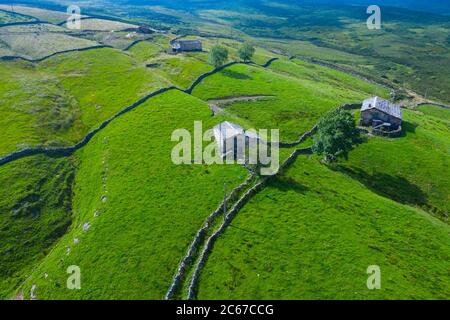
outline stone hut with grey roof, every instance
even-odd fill
[[[246,131],[240,126],[230,122],[226,121],[219,124],[213,128],[214,137],[217,144],[219,153],[222,158],[240,160],[245,160],[247,154],[252,147],[255,148],[260,141],[262,141],[256,132]]]
[[[372,97],[364,101],[361,110],[360,126],[371,126],[374,130],[389,131],[401,131],[402,119],[402,114],[400,106],[378,97]]]
[[[171,43],[173,53],[183,52],[202,51],[202,42],[199,40],[176,40]]]

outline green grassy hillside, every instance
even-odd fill
[[[83,127],[79,120],[80,114],[79,104],[70,91],[61,86],[59,78],[43,69],[36,68],[33,64],[21,61],[15,62],[0,62],[0,71],[2,75],[2,80],[0,84],[0,124],[2,128],[2,139],[0,139],[0,156],[27,146],[45,144],[52,145],[65,140],[73,141],[81,136]]]
[[[417,108],[417,109],[427,115],[435,117],[445,121],[450,122],[450,109],[447,109],[431,105],[422,105]]]
[[[296,64],[286,61],[275,61],[273,67],[274,71],[248,65],[236,65],[228,68],[206,79],[194,89],[193,94],[205,100],[253,95],[269,95],[275,97],[254,102],[236,102],[225,109],[240,118],[248,120],[255,128],[280,129],[282,140],[295,140],[301,132],[307,131],[314,125],[324,112],[342,104],[360,102],[368,96],[375,94],[386,96],[387,90],[371,85],[366,84],[361,80],[343,75],[332,71],[317,73],[315,77],[302,76],[300,71],[313,73],[316,67],[310,64],[306,65],[302,68]],[[285,75],[285,68],[291,69],[295,76]],[[338,78],[341,85],[334,85]]]
[[[0,232],[2,240],[0,244],[0,299],[10,297],[12,292],[37,263],[47,256],[50,249],[65,233],[71,223],[72,215],[72,183],[74,176],[75,158],[49,158],[40,156],[24,159],[0,167]]]
[[[450,227],[423,212],[376,195],[357,182],[318,163],[316,157],[298,159],[293,167],[282,176],[273,180],[265,190],[261,192],[243,208],[222,237],[218,240],[202,273],[199,286],[199,299],[438,299],[448,297],[449,285],[448,263],[450,256],[450,250],[448,246]],[[366,271],[369,265],[378,265],[381,269],[382,289],[371,291],[366,288],[367,276]]]
[[[166,292],[178,265],[195,233],[205,219],[220,203],[223,193],[223,182],[227,182],[230,188],[242,182],[248,173],[239,166],[174,165],[170,159],[171,150],[176,143],[170,141],[172,131],[180,127],[193,131],[194,120],[203,119],[205,128],[213,126],[218,120],[211,118],[207,105],[197,99],[177,91],[171,91],[152,99],[133,111],[119,118],[94,138],[90,144],[77,153],[80,162],[75,179],[73,207],[73,223],[70,230],[28,280],[24,287],[26,295],[32,283],[37,285],[36,293],[39,299],[57,298],[108,299],[162,299]],[[66,268],[71,265],[79,265],[82,271],[82,289],[78,291],[66,290]],[[84,223],[90,223],[89,230],[83,231]],[[79,244],[73,243],[77,237]],[[48,278],[43,277],[48,272]]]
[[[145,62],[149,61],[152,58],[158,55],[162,50],[158,45],[151,43],[143,41],[138,43],[129,49],[129,52],[138,60]]]
[[[403,203],[420,207],[444,220],[448,217],[450,210],[450,159],[450,127],[449,122],[432,116],[428,116],[409,110],[404,110],[404,126],[405,133],[403,137],[391,139],[377,137],[369,138],[368,142],[360,145],[350,154],[349,160],[342,163],[339,169],[362,182],[369,188],[377,193]],[[436,113],[442,110],[429,109]]]
[[[21,62],[0,62],[0,69],[5,76],[0,86],[0,99],[2,107],[0,121],[5,129],[5,138],[0,143],[0,154],[6,154],[24,145],[68,145],[80,141],[85,134],[116,113],[153,91],[169,85],[167,81],[145,67],[129,56],[119,51],[111,49],[98,49],[83,52],[62,54],[36,64]]]
[[[383,29],[372,45],[369,36],[358,27],[354,34],[336,31],[334,23],[319,17],[319,33],[311,39],[310,26],[304,25],[301,34],[293,30],[302,19],[311,20],[310,12],[302,13],[299,19],[270,17],[263,7],[261,12],[240,12],[238,28],[256,37],[234,30],[236,14],[221,10],[197,11],[183,27],[151,36],[129,32],[102,32],[120,24],[92,19],[86,26],[100,30],[80,35],[52,25],[3,29],[39,33],[37,42],[17,41],[18,36],[4,33],[1,38],[15,43],[15,48],[0,44],[1,55],[12,55],[16,49],[34,57],[76,44],[56,42],[46,46],[53,36],[63,39],[75,36],[82,43],[104,43],[115,47],[59,54],[36,64],[23,61],[0,61],[0,125],[2,129],[0,157],[16,150],[39,145],[51,147],[73,145],[101,123],[155,90],[172,85],[185,90],[201,75],[214,69],[207,61],[209,48],[219,43],[229,49],[229,61],[238,61],[237,51],[243,39],[258,46],[252,64],[235,64],[202,80],[190,95],[175,89],[153,97],[109,123],[84,146],[68,157],[33,156],[0,166],[0,299],[7,299],[22,291],[27,299],[33,285],[38,299],[163,299],[197,231],[222,200],[224,182],[229,190],[246,180],[250,172],[240,165],[175,165],[169,156],[177,142],[170,141],[173,130],[184,128],[193,133],[194,121],[202,121],[204,131],[227,119],[248,128],[280,129],[282,141],[293,141],[316,124],[324,113],[342,104],[357,103],[372,95],[389,98],[390,90],[342,72],[307,62],[313,57],[364,71],[370,76],[421,89],[439,82],[429,95],[445,99],[445,72],[436,74],[436,67],[448,64],[443,36],[437,37],[437,44],[431,44],[433,28],[449,23],[443,18],[424,28],[411,28],[388,37]],[[289,170],[276,177],[242,209],[213,247],[200,276],[198,299],[447,299],[450,291],[448,210],[450,201],[450,110],[423,104],[415,110],[404,110],[404,135],[395,139],[369,136],[350,153],[349,158],[325,167],[316,156],[300,156]],[[184,34],[202,40],[205,51],[168,55],[169,40]],[[66,13],[17,6],[18,11],[54,22],[64,20]],[[382,290],[371,291],[366,288],[366,268],[371,265],[381,266]],[[81,267],[81,290],[67,290],[67,267],[74,265]],[[191,263],[175,297],[184,297],[193,271]],[[398,58],[414,45],[412,65]],[[430,58],[421,58],[430,49],[433,58],[444,61],[428,69]],[[413,33],[428,44],[421,46],[406,41]],[[208,237],[223,219],[219,216],[207,229]],[[354,11],[348,20],[339,22],[344,27],[356,24]],[[286,159],[294,149],[282,148],[279,158]],[[274,57],[280,58],[265,68],[261,66]],[[0,11],[0,22],[11,18]],[[125,50],[133,41],[147,39]],[[269,17],[275,27],[268,30]],[[355,45],[351,37],[362,38]],[[56,31],[44,36],[44,31]],[[387,28],[397,27],[389,22]]]

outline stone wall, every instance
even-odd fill
[[[215,211],[210,214],[205,221],[201,229],[197,233],[188,250],[187,253],[180,264],[176,274],[173,279],[173,280],[165,297],[166,300],[172,299],[174,295],[180,288],[182,280],[185,278],[185,274],[188,266],[193,263],[195,258],[195,254],[199,249],[209,228],[212,223],[217,217],[223,213],[224,204],[223,200]],[[252,174],[248,177],[246,181],[232,190],[226,200],[228,203],[232,203],[240,192],[249,186],[256,176]]]
[[[199,279],[201,271],[213,246],[215,241],[224,233],[226,229],[243,206],[249,202],[256,194],[264,188],[273,176],[261,177],[261,180],[246,192],[234,205],[228,213],[218,230],[209,237],[195,266],[188,289],[188,299],[190,300],[195,299]],[[299,155],[313,154],[311,148],[307,148],[303,149],[296,149],[280,167],[279,173],[286,170],[296,159]]]
[[[114,115],[102,123],[96,128],[91,131],[79,142],[73,146],[57,148],[52,148],[38,147],[21,150],[12,153],[0,159],[0,166],[15,160],[22,158],[39,154],[53,155],[57,155],[66,156],[71,154],[85,145],[101,130],[107,126],[111,122],[115,119],[124,114],[135,108],[146,101],[152,97],[170,90],[179,89],[175,87],[167,87],[169,88],[164,88],[151,93],[124,109]]]
[[[43,57],[38,59],[30,59],[19,56],[4,56],[0,57],[0,60],[6,61],[17,60],[23,60],[28,62],[35,63],[41,62],[54,56],[66,53],[77,52],[81,52],[94,49],[107,48],[113,48],[113,47],[106,45],[95,45],[97,46],[92,46],[83,48],[66,50],[57,52],[54,53]]]
[[[226,68],[239,63],[240,62],[233,61],[217,68],[211,71],[201,75],[190,85],[188,89],[187,89],[183,91],[189,94],[192,94],[193,89],[199,84],[201,83],[201,81],[210,76]]]

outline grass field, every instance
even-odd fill
[[[162,48],[155,44],[143,41],[133,46],[129,51],[137,60],[144,62],[146,62],[155,57],[162,51]]]
[[[435,99],[448,100],[449,90],[447,82],[450,59],[448,38],[450,20],[448,16],[406,10],[384,6],[383,12],[382,30],[369,30],[366,26],[366,6],[332,5],[334,4],[311,6],[292,4],[285,4],[276,8],[265,3],[250,3],[239,8],[231,7],[217,15],[222,23],[240,30],[253,37],[272,42],[273,46],[295,54],[335,62],[339,60],[348,67],[362,71],[376,79],[384,78],[400,86],[405,86]],[[348,59],[351,54],[355,59]],[[336,54],[330,56],[331,50]]]
[[[57,77],[43,70],[39,70],[31,64],[22,61],[14,62],[0,62],[0,71],[4,77],[0,85],[0,99],[1,111],[0,124],[2,128],[2,139],[0,139],[0,155],[4,155],[17,149],[35,145],[57,145],[81,137],[83,127],[79,120],[80,114],[78,102],[69,92],[62,87]]]
[[[186,90],[196,78],[205,73],[213,70],[213,66],[184,55],[173,56],[164,54],[147,62],[157,64],[158,66],[154,71],[175,85]]]
[[[423,212],[376,195],[354,180],[341,174],[328,169],[314,157],[298,159],[294,166],[284,175],[272,181],[269,186],[244,207],[221,238],[216,243],[200,279],[198,299],[440,299],[448,297],[450,281],[448,271],[450,250],[448,246],[450,227]],[[380,265],[382,289],[370,291],[366,288],[367,268],[372,265]]]
[[[73,223],[70,230],[25,283],[25,295],[33,283],[37,284],[36,293],[39,299],[58,298],[108,299],[112,298],[139,299],[161,299],[167,290],[177,267],[195,233],[205,219],[220,203],[223,192],[223,182],[227,182],[230,188],[243,181],[248,173],[239,166],[174,165],[170,158],[171,149],[176,143],[169,140],[174,129],[185,128],[192,132],[195,120],[204,120],[204,128],[210,128],[220,120],[211,117],[207,105],[202,101],[177,91],[172,91],[151,99],[133,111],[118,119],[95,137],[89,145],[76,154],[81,160],[75,179],[73,209]],[[82,290],[72,291],[65,289],[67,267],[74,264],[81,267],[83,280]],[[84,233],[82,226],[90,222],[91,228]],[[74,244],[74,238],[79,238],[79,244]],[[67,247],[72,248],[67,255]],[[43,276],[47,271],[48,279]]]
[[[229,61],[237,61],[238,38],[258,46],[252,64],[236,64],[202,80],[191,95],[175,89],[153,97],[108,124],[82,148],[69,157],[32,156],[0,166],[0,299],[7,299],[22,291],[27,299],[34,284],[37,299],[163,299],[182,258],[204,220],[222,202],[224,182],[230,190],[247,179],[249,171],[239,165],[175,165],[171,159],[173,130],[183,128],[193,132],[194,121],[202,120],[204,131],[226,120],[254,129],[280,129],[281,141],[293,141],[316,124],[327,111],[345,103],[358,103],[372,95],[388,98],[390,90],[344,73],[306,61],[318,59],[363,72],[371,77],[428,93],[428,97],[448,100],[448,19],[441,16],[387,10],[385,28],[374,36],[357,20],[364,16],[359,7],[305,7],[293,5],[230,3],[226,10],[205,10],[195,4],[187,11],[156,6],[147,10],[129,5],[95,6],[83,1],[83,7],[125,18],[137,24],[171,24],[172,30],[150,36],[121,30],[135,25],[100,19],[84,20],[82,33],[47,24],[0,27],[0,56],[13,55],[34,59],[56,52],[101,44],[115,47],[60,54],[35,64],[21,60],[0,61],[0,124],[2,128],[0,156],[28,147],[40,145],[51,147],[73,145],[108,118],[152,92],[173,85],[185,90],[201,75],[214,69],[207,61],[210,48],[218,43],[229,49]],[[450,290],[450,258],[448,212],[450,208],[450,110],[426,105],[404,111],[403,136],[393,139],[366,135],[347,158],[326,166],[315,156],[300,156],[289,170],[271,180],[239,213],[214,246],[201,274],[198,299],[448,299]],[[170,40],[184,34],[185,39],[202,39],[204,51],[169,55]],[[53,23],[65,21],[67,13],[14,5],[15,11]],[[367,290],[367,266],[381,266],[382,290]],[[67,267],[74,265],[81,267],[81,290],[67,290]],[[21,16],[5,13],[9,6],[0,5],[0,24]],[[176,298],[185,297],[188,281],[183,282]],[[286,159],[294,149],[280,149],[280,160]],[[273,57],[280,58],[267,68],[259,67]],[[218,104],[222,111],[213,117],[211,105]],[[211,224],[208,236],[221,220],[221,216]],[[136,40],[146,40],[124,50]],[[311,145],[311,138],[300,146]]]

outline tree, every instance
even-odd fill
[[[228,57],[228,51],[225,47],[218,45],[216,45],[212,47],[212,48],[209,55],[209,62],[216,68],[221,66],[227,61]]]
[[[346,158],[348,157],[348,152],[352,149],[354,144],[360,141],[359,131],[356,127],[354,118],[352,114],[340,108],[327,114],[318,123],[317,133],[314,137],[313,151],[320,155],[324,155],[325,162],[330,162],[336,160],[336,158],[342,156]]]
[[[255,52],[255,48],[251,45],[249,43],[245,43],[239,48],[238,53],[238,55],[241,60],[245,62],[250,61],[252,58]]]

